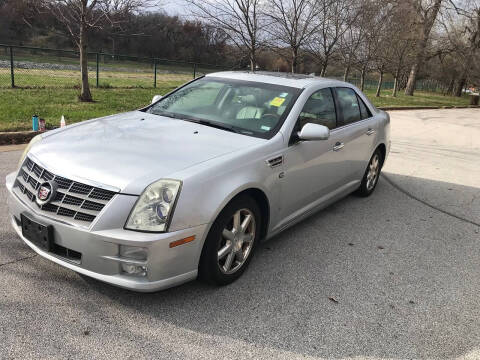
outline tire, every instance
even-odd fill
[[[231,283],[240,277],[246,269],[253,256],[256,245],[259,240],[262,223],[261,214],[259,207],[254,199],[246,195],[242,195],[233,199],[221,212],[213,224],[205,241],[200,260],[199,267],[199,279],[206,282],[216,285],[226,285]],[[246,224],[245,220],[249,215],[250,219],[244,231],[242,229],[242,223]]]
[[[360,186],[356,192],[357,195],[363,197],[367,197],[371,195],[375,189],[379,179],[381,170],[383,165],[383,155],[381,151],[377,148],[371,158],[366,169]],[[376,173],[371,172],[376,166]]]

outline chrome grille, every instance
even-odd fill
[[[98,214],[113,197],[116,193],[111,191],[74,181],[54,174],[43,168],[27,157],[19,171],[15,184],[14,190],[19,197],[24,199],[27,203],[32,201],[32,206],[37,208],[50,216],[61,219],[80,225],[87,226],[95,219]],[[40,185],[47,181],[54,181],[57,185],[57,192],[55,198],[47,204],[40,206],[35,202],[37,192]]]

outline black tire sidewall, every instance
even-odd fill
[[[212,225],[205,241],[200,260],[199,267],[199,278],[204,281],[217,285],[226,285],[236,280],[241,276],[248,266],[254,254],[255,249],[259,240],[262,223],[260,208],[254,199],[246,195],[241,195],[231,201],[220,213]],[[217,256],[218,248],[218,244],[221,239],[222,233],[226,225],[236,211],[244,208],[250,210],[253,214],[255,218],[255,236],[252,247],[248,257],[242,267],[232,274],[225,274],[219,269]]]
[[[364,197],[368,196],[373,193],[378,183],[383,165],[383,156],[381,151],[377,148],[373,154],[372,155],[369,161],[366,169],[363,176],[361,184],[357,192],[357,194]],[[379,159],[379,166],[380,166],[376,181],[374,185],[371,189],[367,189],[367,177],[369,169],[369,167],[373,158],[376,154],[378,155]]]

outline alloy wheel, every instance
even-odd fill
[[[240,209],[235,212],[230,220],[227,224],[222,232],[222,238],[219,245],[217,255],[218,261],[218,265],[222,273],[227,274],[232,274],[240,269],[247,259],[251,252],[255,236],[256,228],[255,215],[248,209]]]
[[[375,153],[370,162],[368,171],[367,176],[367,180],[366,187],[368,191],[372,190],[374,187],[378,178],[380,167],[380,163],[379,154]]]

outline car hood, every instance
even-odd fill
[[[265,140],[181,120],[158,116],[138,111],[126,113],[88,121],[44,134],[44,139],[33,146],[30,153],[38,162],[52,172],[74,180],[102,184],[125,193],[140,194],[147,185],[161,178],[165,178],[176,172],[209,160],[265,141]]]

